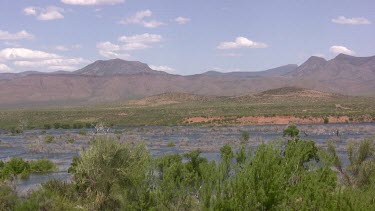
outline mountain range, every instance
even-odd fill
[[[204,95],[225,96],[237,96],[257,93],[270,89],[292,86],[348,95],[375,96],[375,56],[367,57],[357,57],[340,54],[333,59],[327,61],[323,58],[312,56],[300,66],[291,64],[259,72],[235,72],[223,73],[215,71],[210,71],[200,74],[185,76],[169,74],[165,72],[153,70],[147,64],[136,61],[127,61],[119,59],[105,60],[99,60],[76,71],[72,72],[59,71],[50,73],[31,71],[20,73],[0,73],[0,107],[59,105],[83,105],[134,99],[165,93],[175,92]]]

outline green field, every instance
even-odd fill
[[[330,116],[348,116],[348,122],[352,122],[375,121],[375,98],[355,97],[329,94],[322,96],[323,93],[302,92],[293,90],[284,89],[268,91],[258,95],[245,96],[239,97],[209,97],[174,93],[155,96],[135,101],[120,102],[109,104],[104,104],[92,106],[70,107],[60,107],[35,109],[7,109],[0,110],[0,128],[4,129],[8,129],[16,127],[41,128],[51,126],[55,123],[65,124],[67,128],[75,125],[81,127],[87,123],[95,123],[99,122],[109,125],[127,126],[164,125],[208,125],[212,124],[219,125],[234,125],[240,123],[236,120],[241,117],[256,116],[264,116],[268,117],[281,116],[293,116],[303,118],[315,117],[324,118]],[[205,122],[185,122],[188,117],[222,117],[218,119]]]

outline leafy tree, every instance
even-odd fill
[[[283,131],[283,135],[286,136],[290,137],[293,141],[299,140],[298,139],[299,131],[296,125],[290,125]]]

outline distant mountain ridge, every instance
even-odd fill
[[[83,68],[73,72],[74,74],[89,75],[103,76],[116,75],[121,75],[142,74],[166,74],[165,72],[157,71],[150,68],[147,64],[137,61],[127,61],[120,59],[113,59],[109,60],[99,60],[91,64],[90,64]]]
[[[298,68],[298,65],[294,64],[290,64],[286,65],[270,69],[262,71],[246,72],[225,72],[225,73],[217,71],[208,71],[204,73],[202,73],[202,75],[215,76],[219,76],[238,77],[256,77],[275,76],[282,76],[291,72]]]
[[[301,65],[287,65],[260,72],[234,72],[230,73],[210,72],[188,76],[174,75],[159,71],[153,70],[145,63],[116,59],[104,61],[100,60],[74,72],[60,72],[50,73],[30,72],[7,75],[0,74],[0,106],[5,107],[37,105],[81,105],[137,99],[165,93],[182,93],[212,96],[238,96],[257,93],[267,90],[285,87],[297,87],[347,95],[375,96],[375,56],[367,57],[357,57],[341,54],[328,61],[323,58],[311,57]]]

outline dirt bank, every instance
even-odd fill
[[[284,116],[256,116],[234,117],[228,117],[218,116],[216,117],[191,117],[184,119],[184,123],[188,124],[205,123],[219,123],[224,120],[226,124],[245,125],[280,124],[320,124],[324,123],[324,117],[306,117]],[[372,116],[364,116],[359,118],[353,119],[347,116],[328,116],[328,123],[336,123],[359,122],[373,122]]]

